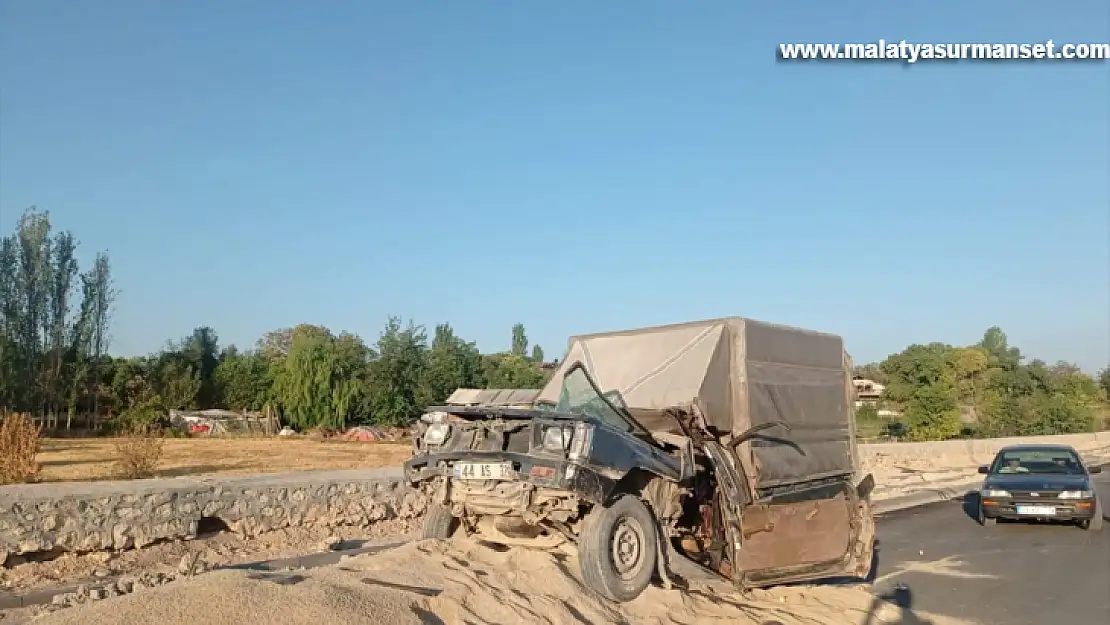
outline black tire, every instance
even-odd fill
[[[995,525],[997,520],[998,519],[987,517],[985,511],[981,503],[978,507],[978,517],[977,519],[979,524],[986,527]]]
[[[658,551],[658,537],[654,515],[640,499],[632,495],[624,495],[607,506],[595,506],[584,518],[578,540],[578,554],[581,574],[585,585],[604,597],[617,602],[628,602],[638,597],[649,585],[656,570]]]
[[[459,519],[453,516],[449,507],[442,504],[431,504],[426,511],[422,534],[423,539],[449,539],[455,534],[460,524]]]

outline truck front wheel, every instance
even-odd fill
[[[578,539],[578,552],[581,574],[586,585],[606,598],[619,602],[626,602],[637,598],[646,588],[654,575],[658,552],[656,522],[652,513],[640,499],[632,495],[624,495],[607,506],[595,506],[584,519]]]
[[[442,504],[429,504],[425,516],[422,535],[422,539],[448,539],[452,537],[460,525],[459,519],[453,516],[449,507]]]

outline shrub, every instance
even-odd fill
[[[140,430],[158,430],[164,421],[164,411],[156,405],[143,404],[123,410],[116,419],[114,425],[117,432],[125,434]]]
[[[874,405],[865,403],[856,409],[857,420],[860,421],[874,422],[880,419],[877,408]]]
[[[906,437],[909,430],[906,424],[900,421],[891,421],[886,425],[885,432],[886,435],[892,438],[900,439]]]
[[[0,484],[14,484],[34,481],[38,474],[40,467],[36,460],[40,445],[41,426],[35,426],[28,415],[21,413],[9,413],[1,417],[0,426]]]
[[[1110,407],[1102,406],[1096,410],[1095,421],[1095,427],[1097,431],[1110,431]]]
[[[961,427],[958,403],[950,388],[939,385],[930,385],[917,388],[907,404],[905,419],[909,428],[908,438],[915,441],[948,440],[959,436]]]
[[[127,426],[122,435],[114,441],[118,457],[116,462],[121,476],[128,479],[134,479],[152,477],[162,456],[163,450],[163,444],[162,431],[157,426],[133,422]]]

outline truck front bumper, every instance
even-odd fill
[[[603,502],[617,481],[590,467],[569,461],[564,458],[505,452],[481,452],[465,450],[456,452],[420,455],[405,462],[403,468],[406,480],[415,487],[434,479],[442,483],[474,484],[491,482],[483,479],[467,479],[456,476],[455,465],[460,462],[487,463],[507,462],[512,464],[513,476],[499,481],[528,485],[533,489],[542,489],[562,491],[593,503]]]

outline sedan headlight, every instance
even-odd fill
[[[1058,497],[1061,499],[1087,499],[1095,497],[1093,491],[1089,490],[1074,490],[1072,491],[1065,491],[1060,493]]]
[[[449,436],[450,432],[450,425],[446,423],[432,423],[426,430],[423,435],[424,442],[429,445],[437,446],[442,445]]]
[[[985,487],[980,492],[980,496],[982,497],[1005,498],[1012,497],[1009,491],[989,487]]]
[[[564,426],[551,426],[544,429],[542,445],[544,449],[551,451],[564,451],[568,449],[573,435],[573,428]]]

